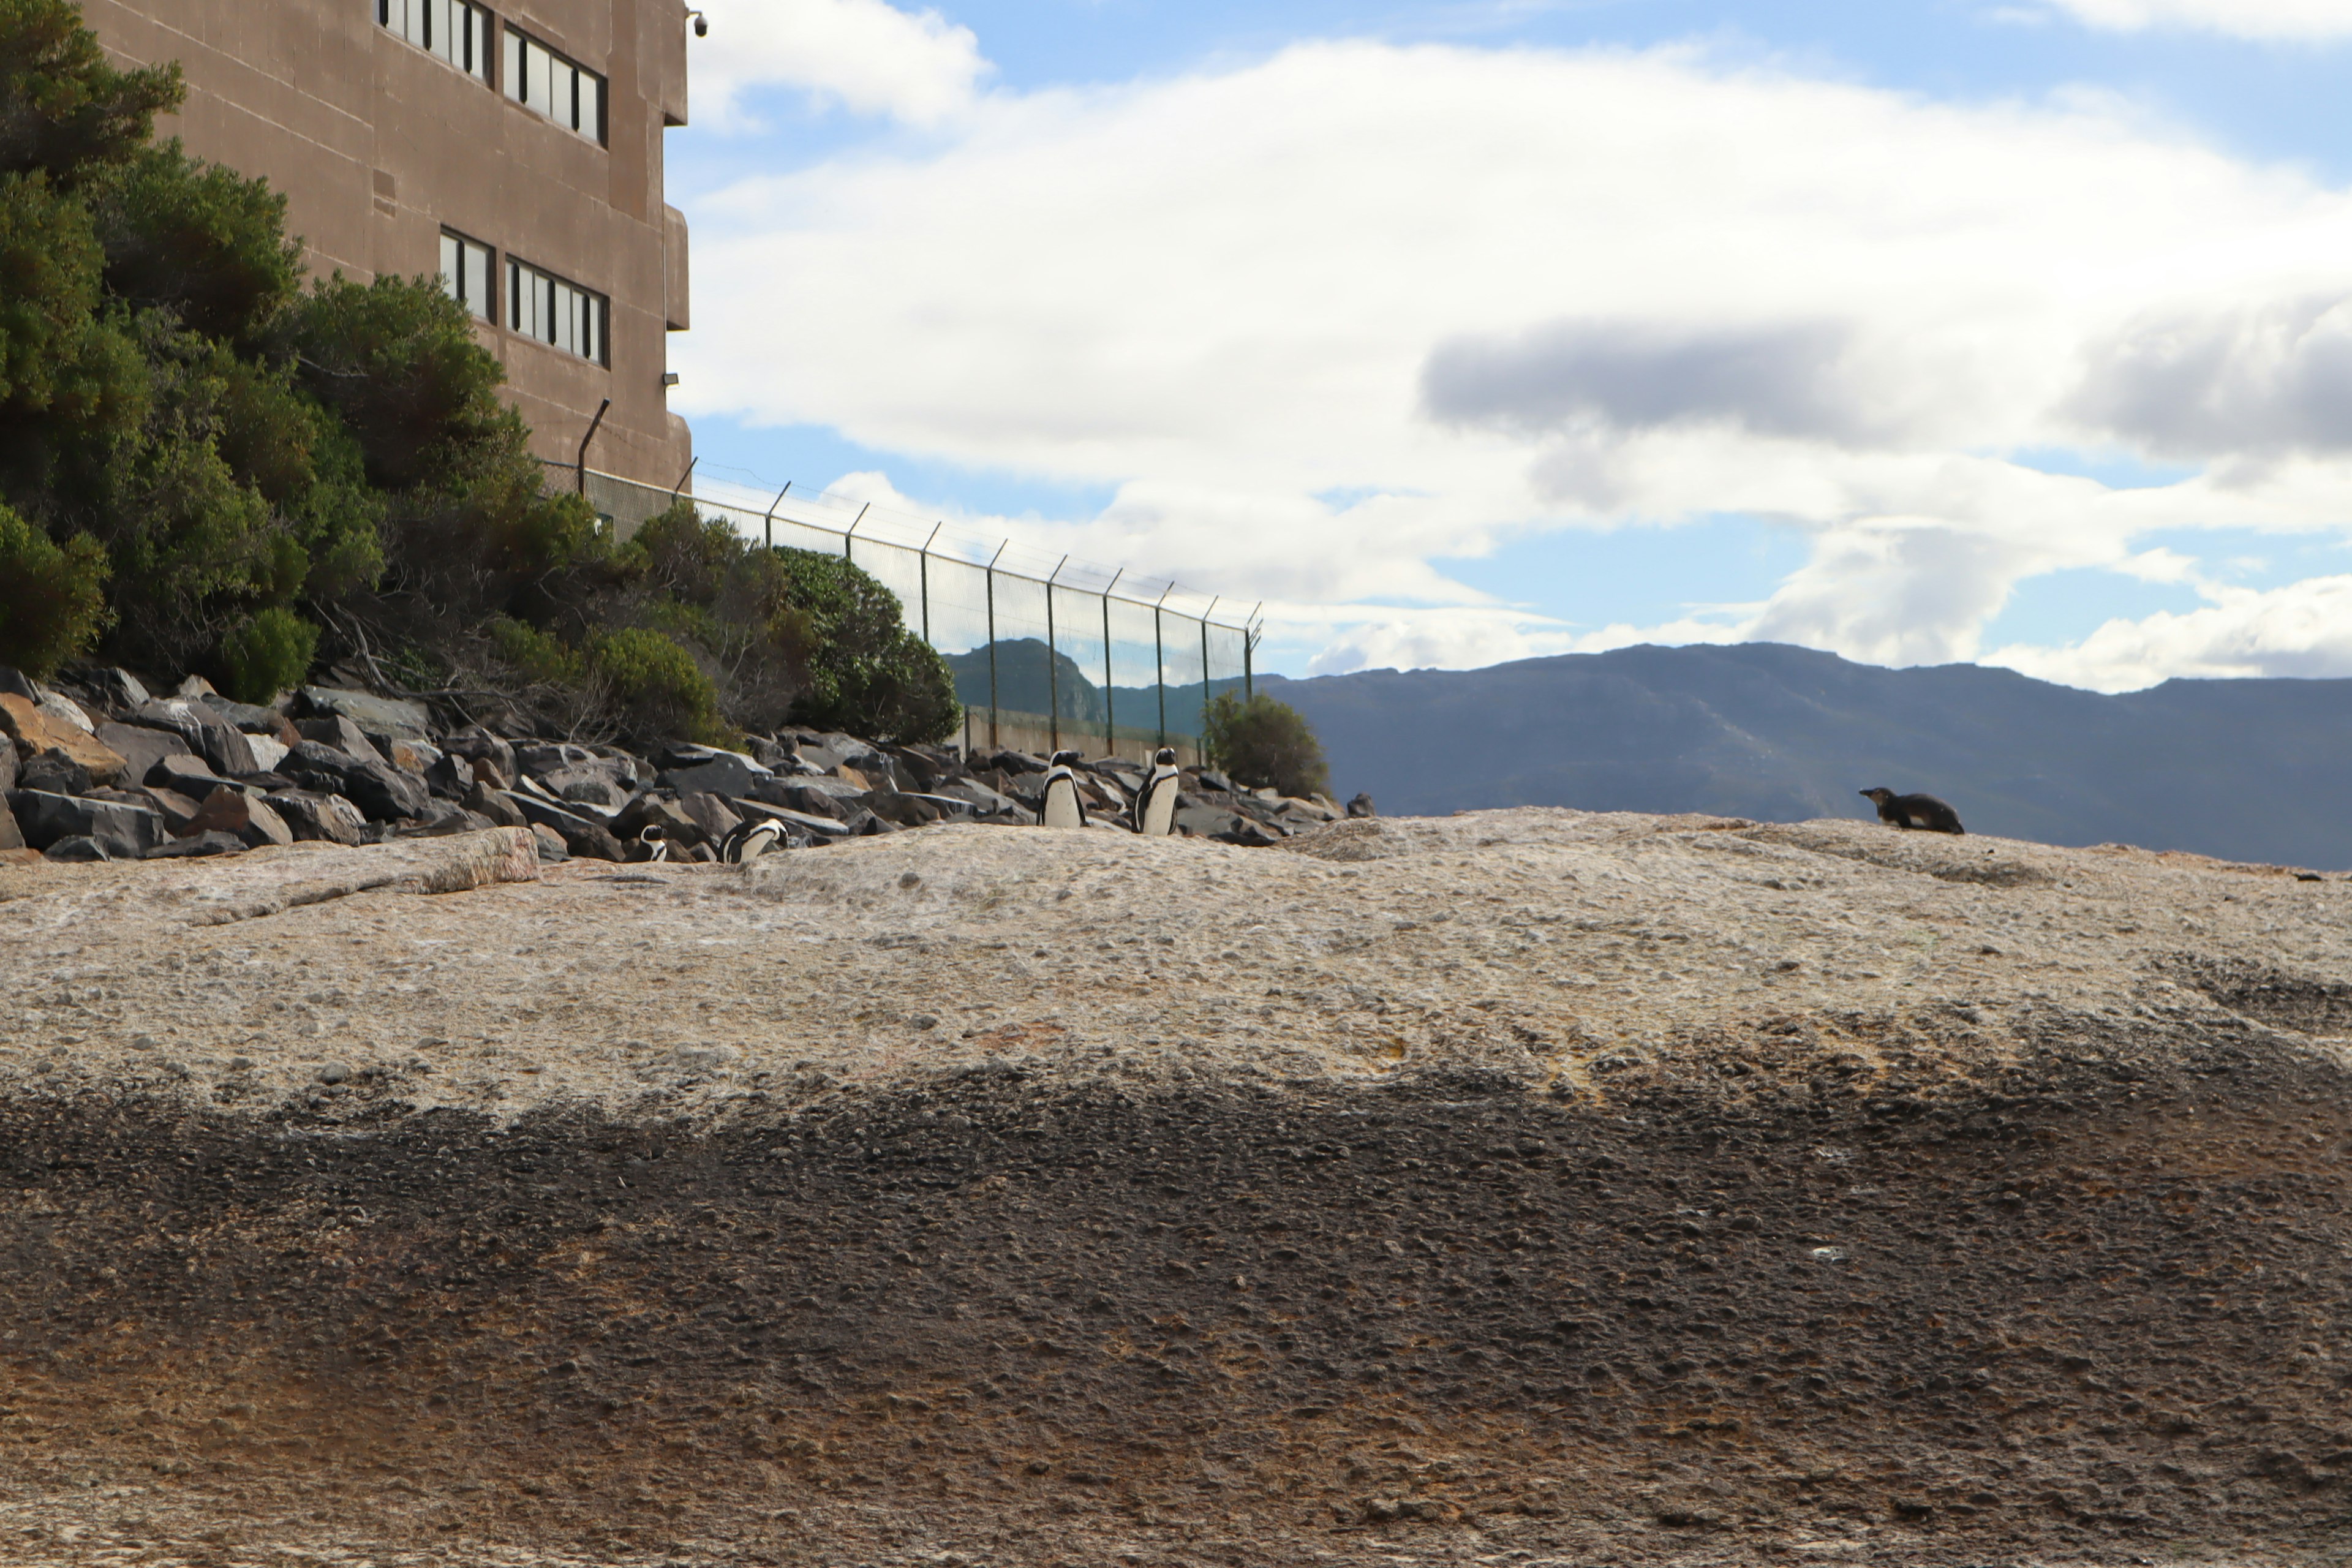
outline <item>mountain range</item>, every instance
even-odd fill
[[[1307,714],[1326,746],[1337,793],[1370,792],[1384,815],[1435,815],[1525,804],[1660,813],[1703,812],[1774,821],[1874,815],[1856,791],[1875,785],[1935,795],[1953,805],[1969,831],[2070,846],[2117,842],[2305,867],[2352,868],[2352,679],[2176,679],[2138,692],[2103,695],[1974,664],[1886,669],[1789,645],[1633,647],[1520,661],[1474,670],[1378,670],[1297,680],[1265,676],[1258,685]]]

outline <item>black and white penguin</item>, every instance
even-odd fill
[[[750,864],[778,846],[783,837],[782,826],[772,818],[764,818],[740,826],[728,836],[721,847],[720,858],[727,864]]]
[[[641,863],[665,862],[668,859],[671,847],[667,839],[666,830],[658,824],[649,824],[641,829],[638,837],[641,853],[632,858]]]
[[[1083,761],[1081,753],[1072,749],[1054,752],[1044,792],[1041,814],[1041,826],[1057,828],[1083,828],[1087,825],[1075,770]]]
[[[1172,833],[1180,778],[1174,749],[1162,747],[1155,752],[1153,771],[1133,803],[1133,821],[1137,834],[1162,837]]]

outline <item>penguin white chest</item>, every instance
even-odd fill
[[[1164,776],[1155,776],[1148,785],[1139,808],[1139,830],[1143,836],[1163,837],[1171,835],[1178,792],[1178,780],[1172,770]]]
[[[1043,826],[1055,828],[1079,828],[1087,826],[1075,779],[1065,774],[1050,779],[1044,795]]]

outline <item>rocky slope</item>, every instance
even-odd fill
[[[1338,825],[1262,847],[941,825],[739,867],[538,865],[514,831],[157,864],[0,864],[0,1534],[9,1562],[913,1563],[2340,1562],[2347,1544],[2351,883],[2194,858],[1890,831],[1530,810]]]

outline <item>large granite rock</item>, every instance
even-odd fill
[[[44,712],[35,702],[14,693],[0,692],[0,731],[15,742],[26,758],[54,750],[62,752],[85,769],[95,782],[112,784],[122,781],[126,761],[86,730]]]
[[[47,851],[69,839],[84,839],[94,845],[100,858],[135,858],[167,837],[161,815],[131,805],[19,789],[8,801],[26,847]]]

